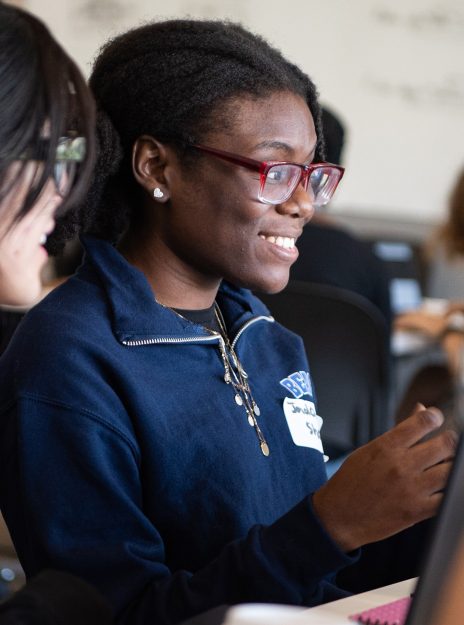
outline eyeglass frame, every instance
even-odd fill
[[[55,158],[55,165],[65,163],[73,163],[77,165],[85,160],[86,152],[86,141],[85,137],[72,135],[70,136],[63,136],[58,139]],[[48,138],[44,137],[40,139],[39,144],[32,149],[27,150],[13,159],[22,161],[35,160],[39,161],[44,160],[44,156],[47,152],[47,146],[49,142]],[[68,194],[74,180],[70,181],[69,186],[65,194],[60,191],[60,182],[55,175],[55,166],[53,169],[53,176],[56,188],[60,195],[64,197]]]
[[[79,163],[84,161],[86,153],[86,141],[85,137],[77,136],[63,136],[58,139],[56,151],[55,161],[75,162]],[[46,154],[48,145],[50,140],[46,137],[42,137],[39,141],[38,145],[32,149],[30,148],[19,155],[12,158],[11,160],[20,160],[24,161],[29,160],[44,160],[44,154]]]
[[[226,151],[201,144],[187,142],[187,146],[212,155],[224,160],[253,171],[257,171],[260,175],[260,190],[258,196],[259,201],[266,204],[275,205],[281,204],[289,200],[297,188],[302,182],[305,192],[308,188],[311,173],[316,170],[325,167],[330,167],[336,169],[340,172],[340,176],[332,192],[332,197],[345,172],[345,167],[327,162],[319,162],[308,165],[287,161],[261,161]],[[276,202],[264,199],[262,195],[268,172],[272,167],[281,165],[292,165],[300,168],[301,174],[292,191],[283,199]]]

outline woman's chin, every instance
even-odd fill
[[[42,293],[42,286],[40,281],[23,284],[18,280],[16,283],[0,284],[0,305],[6,306],[26,308],[32,306],[40,300]]]
[[[256,283],[251,289],[253,291],[258,293],[269,294],[275,294],[283,290],[287,286],[289,279],[289,275],[287,271],[285,274],[276,276],[266,276],[266,278]]]

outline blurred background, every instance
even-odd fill
[[[462,142],[464,134],[464,5],[461,0],[405,0],[393,3],[386,0],[285,0],[171,0],[167,3],[157,0],[21,0],[14,2],[41,16],[88,76],[96,52],[103,42],[116,33],[150,19],[185,16],[230,19],[239,21],[268,39],[305,70],[318,86],[322,102],[340,118],[346,129],[344,158],[347,174],[330,210],[362,234],[366,230],[409,233],[412,238],[423,238],[434,224],[441,221],[445,213],[448,192],[464,161]]]

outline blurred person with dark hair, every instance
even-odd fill
[[[340,164],[342,163],[342,153],[345,141],[345,128],[340,118],[328,108],[322,105],[321,110],[321,119],[325,145],[325,157],[328,162]]]
[[[370,245],[339,225],[334,217],[327,215],[326,210],[316,211],[311,221],[305,228],[299,240],[299,257],[292,267],[290,274],[291,279],[330,285],[356,292],[374,304],[382,313],[389,332],[392,316],[390,301],[389,280],[382,260],[375,255]],[[342,121],[329,109],[322,107],[322,126],[324,135],[326,160],[340,165],[345,137],[345,130]]]
[[[93,99],[76,65],[53,38],[43,23],[29,13],[0,2],[0,303],[18,306],[29,306],[39,299],[42,290],[41,271],[48,257],[45,246],[59,216],[81,196],[87,187],[93,165],[94,139],[94,106]],[[0,624],[5,625],[104,625],[111,622],[111,613],[107,604],[94,588],[78,578],[63,572],[47,570],[40,573],[7,601],[0,604]],[[1,492],[9,488],[8,481],[3,474],[0,486]],[[7,374],[2,364],[2,378]],[[15,520],[9,527],[14,532]],[[3,454],[12,452],[4,447]],[[35,471],[40,472],[42,467],[36,466]]]
[[[94,108],[93,101],[80,71],[49,33],[41,22],[28,13],[2,3],[0,9],[0,300],[3,304],[18,305],[31,305],[40,297],[42,286],[40,275],[48,256],[45,246],[58,218],[84,194],[93,165],[93,144]]]

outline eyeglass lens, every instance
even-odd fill
[[[335,168],[322,166],[312,171],[310,177],[310,182],[314,196],[314,205],[318,207],[323,206],[329,202],[336,188],[341,176],[340,171]]]
[[[295,189],[301,177],[301,168],[290,164],[278,165],[273,166],[268,170],[262,192],[262,200],[272,203],[278,203],[284,201],[289,198]]]
[[[283,202],[289,199],[299,183],[301,178],[301,168],[297,165],[287,164],[273,166],[268,170],[264,184],[261,193],[261,198],[263,201],[275,204]],[[313,196],[312,200],[315,207],[324,206],[331,199],[340,178],[340,172],[335,168],[328,166],[327,167],[321,166],[312,171],[309,177],[309,187]]]
[[[76,175],[77,163],[72,161],[56,160],[53,173],[56,188],[61,197],[65,197],[69,192],[73,184]]]

